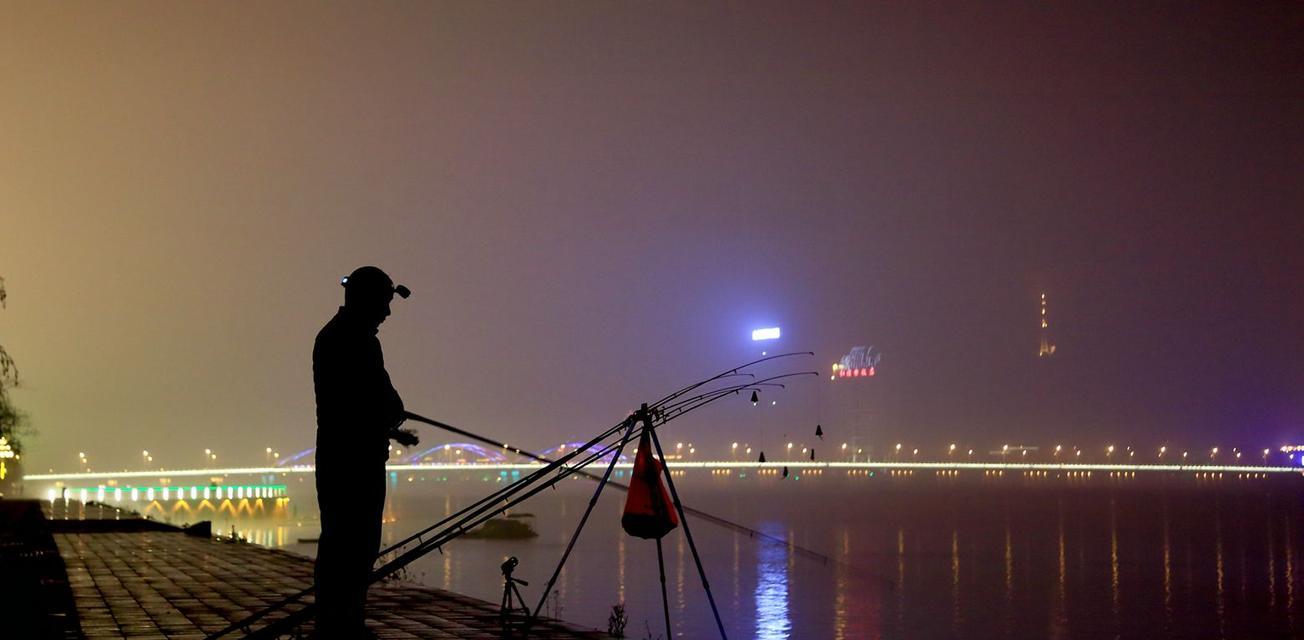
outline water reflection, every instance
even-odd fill
[[[959,634],[961,626],[960,579],[959,533],[958,528],[954,528],[954,523],[951,538],[951,567],[952,587],[951,591],[952,605],[952,633]]]
[[[1276,585],[1276,549],[1274,537],[1275,523],[1271,523],[1267,528],[1267,554],[1268,558],[1267,573],[1268,586],[1270,605],[1270,609],[1275,612],[1278,607],[1278,599]]]
[[[797,540],[839,560],[826,565],[735,533],[703,528],[698,543],[709,578],[734,596],[718,601],[730,638],[1135,637],[1301,637],[1300,504],[1297,493],[1241,494],[1219,510],[1212,495],[1193,491],[1142,493],[1081,491],[1018,495],[988,490],[957,499],[935,495],[840,492],[828,494],[800,493],[787,503],[775,499],[743,501],[736,517],[741,523],[771,522],[766,533]],[[609,526],[614,534],[583,538],[558,585],[563,618],[603,629],[612,603],[625,601],[636,637],[642,637],[646,620],[656,633],[662,613],[655,552],[618,532],[619,505],[595,513],[592,527]],[[588,491],[531,506],[541,537],[528,541],[458,541],[414,566],[413,576],[428,584],[496,602],[502,593],[498,567],[504,555],[520,556],[525,577],[542,582],[574,525],[573,515],[588,499]],[[317,536],[315,517],[271,509],[241,508],[238,498],[223,510],[221,500],[208,501],[203,513],[216,513],[214,530],[227,533],[232,527],[252,541],[312,555],[316,547],[295,541]],[[665,540],[667,583],[677,637],[715,637],[715,628],[681,535]],[[469,503],[475,496],[419,494],[403,482],[394,498],[400,520],[385,527],[392,541]],[[700,493],[695,500],[707,510],[727,499]],[[834,501],[855,499],[857,510],[837,510]],[[304,495],[296,504],[311,505],[316,501]]]
[[[845,640],[847,631],[848,610],[850,585],[848,578],[848,564],[850,549],[850,531],[844,528],[841,532],[835,575],[834,630],[834,640]]]
[[[1057,501],[1057,586],[1054,604],[1050,619],[1050,638],[1057,638],[1065,637],[1067,629],[1066,610],[1066,546],[1064,526],[1064,513],[1062,501]]]
[[[1293,622],[1298,613],[1296,608],[1295,595],[1295,584],[1296,580],[1295,573],[1295,546],[1296,542],[1293,519],[1289,512],[1284,518],[1286,526],[1286,542],[1285,549],[1286,571],[1285,580],[1287,595],[1287,601],[1286,605],[1289,619]]]
[[[1226,608],[1225,603],[1225,586],[1224,548],[1220,507],[1215,513],[1216,550],[1215,554],[1216,576],[1216,611],[1219,628],[1219,637],[1225,637]]]
[[[904,628],[905,610],[905,599],[906,593],[904,575],[905,577],[905,550],[904,527],[897,527],[897,545],[896,545],[898,565],[898,569],[895,593],[896,593],[896,623],[898,628]]]
[[[1002,616],[1004,633],[1004,637],[1011,637],[1014,620],[1012,615],[1013,607],[1013,554],[1012,535],[1009,518],[1008,509],[1004,519],[1004,607],[1005,615]]]
[[[791,627],[789,616],[788,570],[788,554],[785,548],[771,544],[763,544],[758,546],[757,582],[755,593],[756,620],[755,637],[761,640],[779,640],[789,638]],[[777,527],[766,527],[766,532],[772,535],[781,534]]]
[[[626,599],[626,540],[627,536],[621,531],[617,531],[617,602],[623,604]]]
[[[1173,604],[1172,581],[1171,546],[1168,505],[1165,501],[1163,509],[1162,549],[1163,565],[1163,603],[1165,616],[1166,628],[1171,629],[1173,624]]]
[[[1120,568],[1119,564],[1118,541],[1117,506],[1115,498],[1111,497],[1109,502],[1110,552],[1110,566],[1111,576],[1110,581],[1111,599],[1111,610],[1115,629],[1119,625],[1121,609]]]

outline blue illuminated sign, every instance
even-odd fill
[[[781,333],[779,327],[770,327],[753,330],[752,333],[752,340],[755,341],[771,340],[778,339]]]

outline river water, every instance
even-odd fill
[[[1155,483],[1136,480],[1075,485],[1066,480],[978,482],[860,477],[742,478],[702,474],[677,481],[685,503],[827,555],[827,561],[692,518],[688,522],[729,638],[1304,638],[1304,490],[1299,479]],[[603,496],[545,605],[545,613],[604,630],[613,604],[624,602],[629,620],[627,638],[665,637],[655,543],[626,536],[618,524],[625,494],[609,489]],[[502,594],[501,562],[510,555],[521,559],[515,576],[530,582],[522,589],[533,607],[591,496],[595,483],[575,479],[545,492],[513,511],[528,517],[540,536],[525,540],[458,540],[412,564],[405,578],[497,602]],[[500,481],[392,477],[385,537],[392,542],[498,488]],[[668,597],[675,638],[720,637],[682,528],[663,540]],[[312,555],[316,545],[298,541],[318,535],[310,480],[294,488],[292,516],[216,522],[223,530],[236,529],[258,542]]]

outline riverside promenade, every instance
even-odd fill
[[[41,501],[44,519],[66,571],[66,592],[59,598],[59,577],[46,568],[35,584],[53,582],[54,595],[45,598],[46,607],[55,609],[40,637],[79,638],[154,638],[198,640],[312,584],[313,561],[309,558],[269,548],[184,532],[104,505]],[[450,592],[392,580],[375,585],[370,590],[368,627],[381,639],[458,638],[485,640],[512,636],[504,634],[498,622],[498,605]],[[606,634],[583,630],[552,619],[535,625],[528,637],[540,640],[608,638]],[[307,622],[300,631],[305,638],[313,634],[312,624]],[[294,607],[268,618],[273,621],[298,609]]]

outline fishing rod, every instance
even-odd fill
[[[736,375],[753,375],[751,374],[739,374],[740,370],[765,362],[772,360],[795,356],[804,355],[814,356],[814,352],[807,351],[805,352],[792,352],[764,357],[734,368],[728,369],[711,377],[680,389],[649,405],[649,407],[654,409],[690,391],[725,377]]]
[[[785,546],[802,555],[820,561],[825,564],[845,564],[827,555],[785,539],[701,510],[687,505],[683,505],[684,511],[722,527],[746,534],[751,538]],[[696,404],[679,409],[675,414],[658,418],[654,421],[654,427],[659,427],[671,420],[681,417],[689,412],[716,400],[740,392],[747,385],[743,385],[738,388],[728,388],[717,393],[701,394],[707,397]],[[495,446],[501,447],[506,446],[496,441],[424,416],[407,412],[408,419],[440,428],[452,427],[449,431]],[[601,476],[576,468],[576,474],[594,481],[601,481]],[[607,483],[625,492],[629,491],[629,485],[609,479]],[[547,458],[523,450],[521,455],[546,462]],[[803,372],[777,377],[788,377],[798,375],[819,375],[814,372]]]
[[[540,486],[533,488],[524,495],[513,499],[497,509],[490,510],[482,507],[432,538],[421,543],[371,572],[368,583],[374,583],[394,573],[433,550],[439,549],[445,544],[509,509],[578,472],[580,466],[589,464],[610,452],[617,445],[609,444],[586,458],[575,467],[567,467],[555,478]],[[266,638],[276,638],[306,621],[315,611],[315,603],[311,603],[271,623],[264,628],[249,632],[247,638],[257,639]],[[289,602],[279,605],[273,605],[208,637],[208,640],[220,637],[238,629],[248,630],[248,626],[272,612],[284,608]],[[316,589],[308,586],[293,599],[299,599]],[[466,513],[466,508],[454,515]]]
[[[543,467],[501,490],[494,492],[463,509],[388,547],[378,557],[393,552],[414,540],[418,540],[418,545],[373,572],[371,582],[382,579],[435,549],[475,527],[573,474],[600,481],[604,479],[582,469],[616,449],[617,444],[611,443],[591,454],[571,468],[565,465],[582,452],[590,450],[600,442],[628,427],[632,416],[613,426],[587,443],[554,460],[418,414],[405,412],[406,417],[545,463]],[[815,372],[791,373],[714,390],[671,404],[667,403],[711,382],[730,377],[756,377],[750,373],[739,373],[740,369],[770,360],[799,355],[814,355],[810,352],[796,352],[766,357],[722,372],[705,380],[687,386],[659,400],[656,406],[661,410],[653,413],[656,427],[729,395],[763,387],[786,387],[771,381],[799,375],[819,375]],[[828,564],[836,560],[786,540],[693,508],[683,507],[686,511],[715,524],[767,541],[783,545]],[[314,587],[309,587],[209,637],[217,638],[240,628],[247,630],[253,622],[300,599],[314,591]],[[562,469],[556,478],[493,510],[488,507],[522,490],[558,469]],[[302,621],[312,609],[312,604],[290,616],[282,619],[257,632],[261,637],[275,628],[284,628],[294,620]],[[460,516],[462,520],[428,540],[422,536]],[[627,492],[629,486],[616,482],[609,483]],[[628,438],[628,431],[618,446],[622,449]]]
[[[378,553],[378,558],[393,552],[414,540],[424,541],[423,536],[433,530],[459,517],[473,509],[497,502],[519,491],[527,486],[548,475],[557,468],[566,468],[565,464],[588,449],[577,448],[571,452],[499,490],[491,493],[458,511],[386,548]],[[209,636],[209,640],[215,639],[240,629],[248,630],[248,626],[269,614],[296,602],[315,591],[314,584],[273,604]],[[587,459],[580,466],[591,462]],[[601,439],[600,435],[592,444]],[[569,477],[569,473],[561,477]]]

